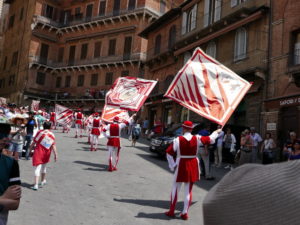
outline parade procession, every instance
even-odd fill
[[[300,166],[300,1],[294,0],[48,0],[0,0],[0,225],[177,225],[181,224],[218,225],[299,225],[298,213],[300,180],[297,172]]]

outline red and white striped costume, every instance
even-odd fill
[[[56,113],[55,112],[51,112],[50,115],[51,129],[56,129]]]
[[[75,121],[76,135],[75,137],[77,138],[79,133],[80,133],[80,137],[82,137],[82,133],[83,133],[82,129],[83,119],[83,114],[80,112],[76,112],[78,113],[75,113],[74,117]]]
[[[91,146],[91,151],[96,151],[97,149],[98,142],[99,136],[101,132],[100,133],[101,124],[101,120],[99,116],[100,115],[96,115],[96,117],[94,118],[92,122],[91,135],[91,140],[90,138]]]
[[[55,137],[53,133],[49,130],[42,130],[38,131],[33,140],[34,141],[36,145],[35,146],[34,153],[32,159],[33,166],[37,166],[41,164],[47,164],[50,160],[51,153],[52,149],[52,147],[55,143]]]
[[[185,194],[184,203],[184,208],[181,215],[183,219],[188,219],[188,210],[192,200],[192,191],[193,183],[200,179],[200,174],[198,156],[198,149],[201,144],[207,145],[212,144],[219,134],[216,132],[209,136],[201,136],[197,135],[193,136],[190,132],[186,132],[183,136],[178,137],[174,139],[173,144],[170,145],[167,150],[167,156],[169,167],[173,172],[175,168],[173,184],[171,195],[171,202],[169,211],[165,213],[169,216],[174,216],[175,208],[178,196],[182,183],[184,183],[184,189]],[[176,157],[176,160],[173,159]]]
[[[116,166],[117,166],[119,159],[120,147],[121,149],[120,142],[120,138],[121,130],[130,124],[127,122],[123,123],[119,123],[115,122],[113,123],[108,125],[103,129],[105,135],[108,139],[107,146],[109,154],[109,166],[108,170],[110,171],[117,170]]]

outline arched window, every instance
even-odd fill
[[[169,37],[168,48],[171,49],[172,49],[175,43],[176,39],[176,26],[174,25],[170,28],[169,33]]]
[[[235,61],[240,60],[246,58],[247,50],[247,32],[245,28],[239,28],[236,32],[235,38],[234,55],[234,59]]]
[[[164,91],[168,91],[167,90],[172,82],[174,78],[174,76],[172,75],[168,75],[165,80],[164,83]]]
[[[206,50],[206,54],[210,55],[211,57],[216,58],[216,43],[213,41],[211,41],[207,46]]]
[[[155,42],[155,46],[154,53],[155,55],[160,53],[161,47],[161,35],[160,34],[156,37]]]

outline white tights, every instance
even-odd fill
[[[46,171],[46,165],[48,164],[41,164],[37,166],[36,167],[35,172],[35,176],[38,177],[42,174],[40,173],[44,173],[45,175]]]

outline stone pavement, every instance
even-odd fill
[[[202,200],[207,192],[226,172],[221,169],[215,169],[214,174],[217,178],[216,182],[202,180],[195,184],[193,191],[193,202],[189,214],[191,218],[187,221],[182,221],[179,217],[179,211],[176,219],[171,219],[165,216],[164,212],[168,210],[170,192],[172,184],[172,174],[168,169],[167,161],[157,158],[148,151],[149,146],[146,140],[141,140],[134,149],[128,140],[123,138],[118,171],[112,173],[107,171],[107,159],[108,155],[105,147],[106,139],[100,139],[100,149],[96,152],[90,152],[86,137],[79,139],[74,139],[74,130],[69,134],[63,134],[59,131],[55,132],[57,139],[57,145],[59,153],[58,162],[50,162],[48,166],[47,185],[37,191],[30,190],[33,181],[34,169],[31,165],[31,161],[20,160],[20,166],[23,191],[20,208],[16,211],[10,213],[8,225],[113,225],[129,225],[168,224],[172,225],[179,224],[202,224]],[[183,193],[181,192],[179,198],[178,210],[183,208],[182,200]]]

